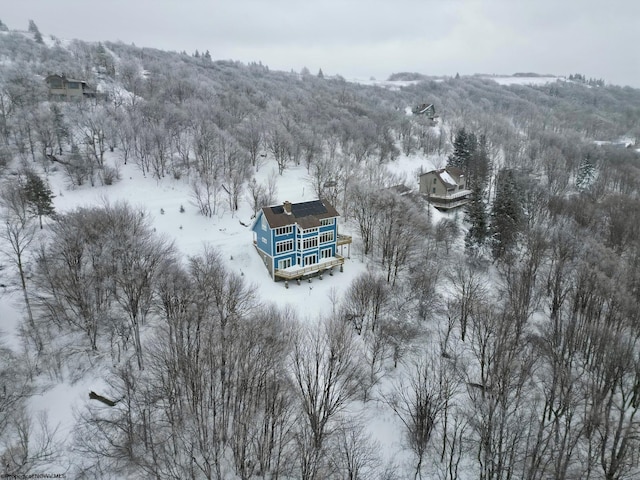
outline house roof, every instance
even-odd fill
[[[417,115],[422,114],[429,114],[433,116],[435,116],[435,108],[433,104],[429,104],[423,103],[423,104],[415,106],[412,110],[413,113]]]
[[[456,167],[446,167],[446,168],[435,170],[428,172],[421,175],[435,175],[445,186],[450,187],[454,187],[459,185],[460,178],[464,176],[464,172],[460,169]]]
[[[57,78],[67,82],[76,82],[84,84],[88,83],[87,82],[83,80],[68,78],[64,75],[54,74],[50,74],[52,75],[48,75],[45,79],[47,82],[52,79]]]
[[[339,216],[339,214],[331,204],[324,200],[315,200],[311,201],[291,204],[291,213],[286,213],[283,204],[261,208],[268,223],[271,228],[276,228],[289,225],[298,224],[301,228],[306,229],[312,228],[320,226],[320,220]]]

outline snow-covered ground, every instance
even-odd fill
[[[244,276],[248,282],[255,284],[259,297],[266,301],[274,301],[283,306],[287,305],[293,308],[301,318],[318,316],[330,312],[329,294],[335,290],[339,293],[349,285],[352,279],[365,270],[365,265],[353,255],[344,265],[344,271],[333,276],[285,289],[283,282],[273,282],[262,261],[255,251],[252,233],[250,229],[253,213],[247,201],[242,201],[239,211],[232,213],[221,205],[220,213],[210,218],[202,216],[194,203],[188,181],[184,178],[178,180],[168,177],[159,180],[143,176],[137,165],[129,164],[120,166],[122,180],[111,186],[85,186],[71,190],[66,185],[66,180],[61,172],[56,172],[48,177],[53,190],[57,196],[54,200],[57,212],[64,212],[80,206],[96,205],[106,201],[113,203],[124,200],[135,207],[140,207],[151,215],[152,223],[158,233],[173,241],[179,252],[186,256],[198,254],[206,244],[215,247],[227,262],[229,268]],[[307,180],[306,170],[300,166],[285,170],[282,176],[278,176],[278,197],[280,201],[288,200],[295,203],[314,199],[313,189]],[[275,165],[266,164],[256,174],[257,182],[265,182]],[[339,225],[340,233],[352,234],[348,226]],[[184,213],[179,212],[184,206]]]
[[[559,81],[564,81],[565,77],[553,76],[498,76],[500,75],[492,76],[488,75],[480,77],[492,80],[501,85],[542,85]]]
[[[629,148],[634,146],[635,142],[634,138],[628,137],[624,137],[613,141],[607,140],[595,140],[594,143],[600,146],[606,145],[611,146],[616,146],[622,148]]]
[[[425,80],[377,80],[374,78],[367,79],[361,78],[352,78],[348,81],[355,83],[363,85],[376,86],[387,88],[391,90],[400,90],[400,88],[416,84],[421,82]],[[428,78],[434,81],[439,82],[443,81],[443,78]]]
[[[388,88],[393,90],[397,90],[402,87],[416,84],[420,82],[420,80],[404,81],[399,81],[377,80],[374,78],[367,79],[359,78],[350,79],[351,82],[363,85],[378,86]]]
[[[173,241],[182,256],[198,254],[207,243],[220,251],[229,268],[239,273],[256,288],[260,299],[292,308],[301,320],[311,321],[331,312],[332,299],[339,299],[354,278],[367,269],[367,262],[359,253],[359,241],[354,224],[339,224],[340,232],[354,236],[354,242],[351,246],[351,258],[346,260],[343,272],[299,284],[292,282],[287,290],[282,282],[273,282],[254,248],[251,227],[253,213],[247,201],[243,199],[239,211],[232,214],[225,207],[220,207],[220,213],[210,218],[200,215],[192,197],[188,180],[168,177],[159,180],[144,176],[135,164],[122,165],[116,154],[108,154],[107,161],[119,165],[121,180],[110,186],[91,186],[71,187],[62,169],[52,166],[46,176],[55,195],[54,204],[57,212],[62,213],[81,207],[124,201],[147,212],[157,233]],[[52,427],[57,427],[60,438],[69,438],[74,426],[74,412],[79,411],[88,400],[88,392],[92,390],[100,391],[105,382],[97,373],[73,383],[69,381],[57,384],[51,379],[43,379],[41,389],[30,401],[32,413],[46,411]],[[398,421],[389,410],[367,404],[360,414],[364,416],[373,441],[380,445],[385,463],[405,454]],[[300,166],[286,169],[282,175],[277,177],[277,196],[280,202],[287,200],[293,202],[312,200],[314,196],[305,167]],[[12,344],[18,345],[17,331],[19,320],[23,315],[24,303],[19,289],[11,286],[0,294],[1,327]],[[436,168],[442,163],[442,159],[434,156],[428,158],[402,156],[387,165],[388,170],[415,190],[418,186],[417,174]],[[265,182],[275,168],[275,164],[267,162],[255,174],[257,182]]]

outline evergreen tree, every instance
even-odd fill
[[[7,31],[9,30],[7,26],[0,20],[0,31]]]
[[[29,22],[28,31],[34,35],[34,39],[36,43],[43,44],[43,39],[41,34],[38,28],[33,20],[29,20]]]
[[[486,135],[481,135],[478,141],[474,133],[467,136],[467,148],[471,153],[469,161],[467,165],[464,169],[467,176],[467,186],[472,192],[469,203],[466,209],[466,220],[471,224],[469,229],[465,238],[465,244],[468,249],[475,250],[484,245],[489,234],[489,228],[486,207],[484,198],[490,172],[490,164]]]
[[[467,132],[464,128],[460,128],[456,134],[454,142],[454,152],[449,156],[447,166],[461,169],[467,177],[468,188],[473,189],[479,188],[483,194],[487,184],[490,172],[490,162],[486,135],[481,135],[479,140],[473,132]]]
[[[509,254],[516,243],[523,219],[521,200],[520,201],[516,176],[512,170],[504,169],[497,175],[496,194],[491,214],[491,225],[490,229],[492,245],[492,253],[495,260],[502,259]]]
[[[472,152],[469,150],[470,146],[470,141],[469,136],[463,127],[457,131],[454,141],[454,152],[449,156],[447,166],[459,168],[466,171]]]
[[[320,68],[317,75],[318,78],[324,78],[324,75],[322,69]]]
[[[479,188],[474,188],[470,197],[470,201],[467,205],[466,212],[466,220],[470,223],[470,227],[465,237],[465,245],[468,250],[474,251],[483,246],[488,235],[488,222],[486,209],[483,197],[483,191]]]
[[[470,143],[470,148],[473,147],[471,158],[468,166],[465,172],[467,174],[468,180],[469,188],[474,189],[479,188],[483,195],[489,179],[491,168],[491,164],[489,156],[487,141],[486,135],[482,134],[477,142],[473,134],[473,144]]]
[[[29,212],[34,216],[39,217],[40,228],[43,229],[42,220],[42,216],[52,216],[55,212],[52,200],[55,197],[47,183],[33,171],[27,169],[26,174],[26,180],[23,187],[23,192],[28,203]]]
[[[581,162],[578,168],[576,179],[576,188],[582,192],[588,190],[593,183],[596,177],[596,169],[595,165],[589,156],[587,155]]]

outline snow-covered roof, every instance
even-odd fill
[[[438,174],[440,178],[444,183],[452,186],[456,186],[457,182],[445,169]]]

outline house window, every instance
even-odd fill
[[[293,233],[293,225],[287,225],[289,226],[280,227],[275,230],[276,237],[277,236],[287,235]]]
[[[302,248],[300,248],[301,246],[300,239],[298,239],[298,249],[303,250],[314,248],[318,246],[318,237],[312,237],[310,238],[304,239],[302,243]]]
[[[318,227],[312,227],[314,228],[306,229],[302,230],[302,234],[305,235],[317,232],[318,231]]]
[[[278,269],[285,269],[291,267],[291,258],[289,258],[285,259],[279,260],[278,265]]]
[[[276,253],[278,254],[288,252],[293,250],[294,243],[293,240],[284,240],[286,241],[277,242],[276,245]]]
[[[261,240],[263,244],[267,244],[267,239],[264,237],[262,237]]]
[[[263,215],[261,221],[261,226],[263,231],[267,231],[267,222],[265,217]]]
[[[306,256],[304,259],[305,265],[306,266],[312,265],[317,263],[317,255],[313,254],[313,255]]]
[[[332,256],[332,252],[331,249],[324,249],[322,250],[321,251],[321,258],[329,258]]]
[[[433,187],[432,192],[433,193],[435,194],[436,193],[436,189],[437,188]]]
[[[331,242],[334,240],[334,233],[333,231],[329,231],[327,232],[323,232],[320,236],[320,243],[324,243]]]
[[[328,219],[321,219],[320,222],[321,226],[325,226],[332,225],[335,223],[335,219],[334,218],[330,218]]]
[[[433,180],[433,184],[435,185],[437,181],[437,180],[435,177]]]

